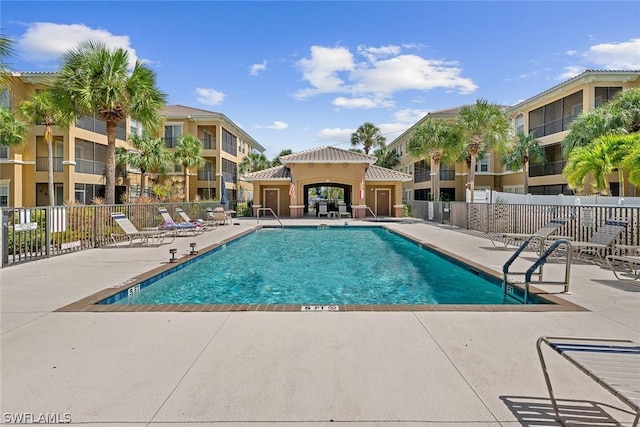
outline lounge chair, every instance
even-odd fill
[[[217,228],[217,222],[213,221],[207,221],[200,219],[191,219],[182,208],[175,208],[176,213],[180,216],[184,223],[192,223],[204,227],[205,230],[212,228]]]
[[[521,242],[533,236],[540,236],[543,240],[548,238],[555,232],[568,222],[570,218],[555,218],[534,233],[496,233],[491,235],[490,239],[495,248],[499,246],[496,243],[496,239],[501,239],[501,243],[506,247],[510,243],[514,241]]]
[[[628,224],[628,218],[612,218],[605,220],[605,222],[591,238],[587,241],[579,241],[571,242],[571,249],[579,254],[587,252],[588,253],[595,253],[602,261],[604,252],[613,244],[615,240],[626,228]]]
[[[328,218],[329,216],[327,205],[326,203],[320,203],[319,206],[318,215],[317,213],[318,218],[324,215],[325,216]]]
[[[546,345],[562,356],[580,370],[632,408],[636,413],[633,427],[637,426],[640,419],[640,344],[628,340],[561,337],[548,337],[542,336],[537,341],[537,350],[549,394],[556,417],[561,424],[565,425],[565,421],[561,417],[556,399],[554,395],[542,350],[542,343]],[[571,411],[576,411],[572,406]]]
[[[640,279],[640,246],[636,251],[637,255],[628,255],[612,254],[606,256],[606,261],[617,279],[621,281],[634,281]],[[629,272],[629,277],[619,276],[617,269],[618,266],[626,267]],[[617,266],[613,264],[617,262]]]
[[[175,232],[157,229],[155,230],[138,230],[124,214],[119,212],[117,213],[111,213],[113,220],[117,223],[124,233],[124,234],[111,233],[111,237],[116,246],[120,247],[118,241],[120,237],[126,237],[128,240],[128,245],[131,246],[135,239],[140,239],[140,245],[145,244],[150,247],[152,242],[157,242],[158,245],[162,244],[166,236],[172,238],[170,244],[175,238]]]
[[[177,235],[186,235],[191,232],[194,235],[198,235],[204,233],[205,229],[204,224],[200,224],[188,222],[184,222],[176,223],[168,212],[165,207],[159,207],[158,209],[163,219],[162,230],[175,231]]]
[[[347,206],[344,204],[339,204],[338,206],[338,210],[339,218],[342,218],[343,216],[349,218],[351,218],[351,213],[347,211]]]
[[[228,223],[231,224],[232,220],[231,216],[224,211],[224,208],[220,207],[217,207],[213,209],[212,213],[212,217],[214,222],[219,225],[224,225]]]

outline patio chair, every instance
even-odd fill
[[[556,418],[562,425],[566,425],[559,412],[557,401],[554,395],[542,349],[542,344],[545,344],[626,404],[634,410],[636,415],[632,427],[637,427],[640,419],[640,344],[629,340],[562,337],[548,337],[542,336],[537,340],[536,347],[548,391]],[[571,407],[572,416],[575,417],[575,408]]]
[[[212,217],[214,222],[219,225],[224,225],[228,223],[231,224],[232,222],[232,217],[223,210],[225,209],[221,207],[217,207],[213,209],[212,213]]]
[[[351,218],[351,213],[347,211],[347,206],[344,204],[339,204],[338,206],[338,210],[339,218],[342,218],[343,216],[349,218]]]
[[[598,230],[588,241],[579,241],[571,242],[571,249],[579,254],[584,253],[595,253],[602,262],[604,252],[613,244],[615,240],[626,228],[628,224],[628,218],[611,218],[606,220],[604,224]]]
[[[640,249],[637,249],[638,256],[632,255],[617,255],[613,254],[605,256],[607,263],[617,279],[621,281],[635,281],[640,279]],[[627,269],[629,273],[628,277],[620,276],[617,267],[620,266]],[[614,265],[615,262],[619,265]]]
[[[190,233],[194,235],[198,235],[204,233],[205,229],[203,224],[200,224],[188,222],[184,222],[176,223],[168,212],[166,208],[162,207],[158,207],[158,210],[162,217],[164,222],[161,227],[163,230],[176,231],[176,235],[186,235]]]
[[[543,240],[548,238],[555,232],[563,226],[569,221],[569,218],[555,218],[541,228],[533,233],[495,233],[490,236],[490,239],[494,247],[499,247],[496,243],[496,239],[501,239],[501,243],[506,247],[513,241],[521,242],[533,236],[540,236]]]
[[[217,228],[217,222],[213,221],[207,221],[200,219],[191,219],[182,208],[176,208],[175,211],[180,216],[184,223],[192,223],[198,225],[202,227],[206,230],[213,228]]]
[[[151,230],[138,230],[124,214],[118,212],[116,213],[110,213],[113,219],[122,230],[124,234],[111,233],[111,237],[116,246],[120,247],[118,240],[119,237],[126,237],[128,240],[128,246],[132,245],[135,239],[140,239],[140,245],[145,244],[150,247],[152,242],[157,242],[158,245],[162,244],[166,236],[167,237],[171,237],[171,244],[175,238],[175,232],[157,229]]]
[[[321,203],[320,205],[319,203],[318,215],[317,213],[318,218],[324,215],[325,216],[328,218],[329,216],[328,208],[326,203]]]

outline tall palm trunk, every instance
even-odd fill
[[[472,150],[470,154],[471,161],[469,167],[468,180],[470,192],[470,202],[474,204],[475,178],[475,171],[477,160],[477,150]]]
[[[47,161],[48,183],[48,192],[49,206],[54,206],[55,204],[54,186],[53,151],[53,131],[52,127],[53,119],[47,116],[44,121],[45,127],[44,138],[47,145]]]
[[[440,178],[439,174],[440,164],[440,158],[435,156],[432,159],[432,167],[431,172],[432,176],[433,200],[438,202],[440,199]]]
[[[115,204],[115,152],[116,144],[115,146],[117,122],[109,119],[106,123],[107,142],[106,161],[106,167],[105,198],[106,204]]]
[[[147,175],[146,170],[141,168],[141,174],[140,193],[140,197],[143,197],[144,195],[144,191],[146,187],[146,181]]]
[[[189,201],[189,192],[188,173],[188,169],[187,167],[183,165],[184,193],[184,201],[187,202]]]
[[[529,175],[529,162],[530,161],[526,160],[523,163],[523,175],[524,193],[525,195],[529,193],[529,185],[528,181]]]

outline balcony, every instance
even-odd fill
[[[98,175],[104,175],[106,170],[106,164],[102,162],[88,160],[76,159],[76,163],[75,172],[78,173],[82,173]]]
[[[215,181],[216,177],[214,172],[210,170],[198,170],[197,173],[197,180],[200,181]]]
[[[48,157],[36,157],[36,171],[48,171]],[[62,166],[63,157],[53,157],[53,172],[63,172],[63,164]]]
[[[572,115],[566,117],[548,122],[536,127],[530,129],[530,133],[533,133],[534,137],[538,138],[541,137],[557,133],[568,129],[571,122],[575,120],[578,115]]]
[[[529,167],[529,177],[534,177],[554,175],[561,175],[563,170],[566,165],[567,161],[563,160],[564,161],[559,161],[546,163],[541,165],[533,165]]]

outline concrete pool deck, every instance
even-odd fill
[[[511,426],[556,425],[535,349],[535,342],[540,335],[600,337],[640,340],[640,286],[619,283],[610,271],[593,264],[575,263],[571,272],[571,295],[557,295],[587,310],[577,311],[523,312],[458,311],[344,312],[55,312],[60,308],[106,288],[113,287],[167,262],[170,247],[177,247],[179,256],[188,253],[190,241],[201,247],[227,239],[256,225],[255,219],[245,219],[237,226],[224,226],[201,236],[176,239],[172,246],[95,249],[1,269],[0,408],[4,424],[21,416],[58,415],[62,420],[67,413],[73,423],[121,425],[338,425]],[[633,419],[625,405],[557,355],[550,355],[548,363],[562,410],[574,413],[586,425],[629,425]],[[381,224],[498,271],[514,250],[495,249],[488,239],[444,226],[417,222]],[[563,264],[553,262],[544,267],[549,281],[561,277]],[[286,224],[340,224],[331,220],[282,220]],[[563,287],[555,285],[541,288],[558,294]],[[273,221],[261,219],[260,223],[273,225]],[[349,221],[353,225],[372,223]],[[533,254],[524,257],[532,263]]]

